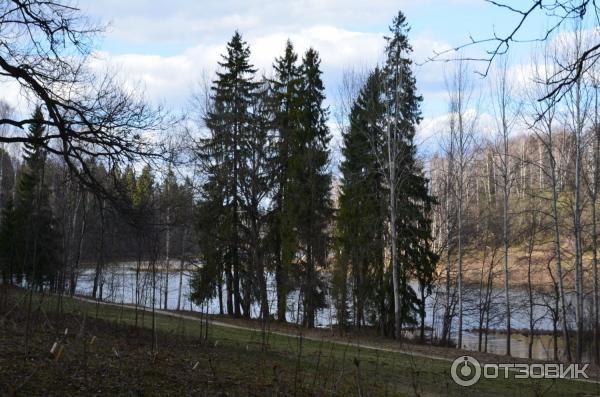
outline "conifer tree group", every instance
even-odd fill
[[[334,300],[339,325],[377,325],[382,333],[398,336],[403,324],[415,324],[419,313],[424,318],[424,297],[431,285],[437,258],[430,247],[431,233],[430,211],[434,202],[428,191],[428,182],[417,159],[414,141],[415,128],[420,121],[420,101],[411,67],[408,28],[404,15],[400,12],[393,22],[387,43],[385,63],[371,72],[351,110],[349,128],[343,135],[340,195],[337,203],[333,202],[328,116],[319,52],[310,47],[300,59],[289,39],[282,56],[274,61],[272,78],[259,78],[250,60],[250,48],[237,31],[228,44],[210,93],[210,110],[205,117],[206,132],[198,152],[206,175],[200,200],[198,226],[203,266],[192,283],[195,301],[202,302],[217,295],[222,314],[250,317],[253,302],[259,305],[261,318],[270,318],[272,314],[281,322],[289,321],[290,312],[306,327],[315,327],[318,310],[327,306],[328,293]],[[289,307],[289,294],[297,293],[296,307]],[[411,287],[410,280],[418,280],[420,294]],[[348,311],[351,298],[353,311]]]

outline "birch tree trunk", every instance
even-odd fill
[[[557,277],[557,281],[559,289],[559,296],[561,307],[561,314],[563,329],[563,336],[565,344],[565,349],[568,361],[572,361],[567,319],[566,316],[566,307],[562,269],[560,239],[560,229],[558,209],[558,198],[556,174],[556,166],[553,155],[551,153],[551,173],[552,195],[552,205],[553,223],[556,261]],[[549,147],[552,148],[552,132],[549,135]]]
[[[576,304],[575,310],[577,327],[576,334],[576,361],[581,362],[583,350],[584,337],[583,320],[584,315],[583,304],[583,269],[582,224],[581,220],[582,214],[582,200],[581,196],[582,174],[582,140],[584,125],[588,112],[589,99],[587,95],[587,75],[582,75],[573,85],[566,95],[567,108],[569,112],[571,131],[575,148],[574,185],[573,220],[573,230],[575,258],[574,257]],[[581,23],[576,23],[573,38],[562,43],[560,49],[567,61],[578,57],[583,49],[583,33]]]
[[[493,102],[501,143],[500,158],[500,164],[502,199],[502,231],[503,253],[504,293],[506,313],[506,355],[511,356],[511,309],[509,285],[510,278],[509,269],[509,202],[512,178],[512,172],[510,166],[510,154],[509,145],[510,131],[517,115],[512,110],[511,105],[512,87],[508,75],[508,60],[504,56],[500,61],[494,81],[492,82]],[[523,194],[525,186],[523,168],[520,175],[521,183],[521,193]]]
[[[456,152],[456,186],[455,190],[457,218],[457,277],[458,299],[458,335],[457,348],[462,348],[464,307],[463,296],[463,271],[464,241],[463,230],[465,201],[469,196],[465,194],[465,180],[468,164],[472,155],[473,135],[478,116],[466,116],[472,92],[472,85],[467,76],[468,71],[463,61],[459,60],[451,78],[447,83],[450,100],[450,140],[454,141],[454,148]]]
[[[398,341],[401,337],[401,301],[399,283],[399,275],[397,259],[397,249],[396,208],[396,160],[392,142],[393,137],[391,125],[388,125],[387,134],[388,160],[388,164],[390,191],[389,197],[390,225],[390,252],[393,280],[394,312],[395,316],[394,321],[394,336]]]
[[[183,276],[185,260],[185,243],[187,236],[187,229],[184,225],[184,229],[182,233],[181,247],[180,258],[179,281],[178,293],[177,308],[178,312],[181,308],[182,287],[183,283]]]
[[[453,194],[452,191],[453,166],[454,149],[453,140],[451,139],[449,143],[448,160],[446,180],[446,232],[447,236],[446,249],[446,269],[445,292],[445,299],[446,297],[442,334],[442,343],[448,344],[450,337],[450,331],[452,318],[451,307],[451,270],[452,262],[451,258],[452,250],[452,244],[453,238],[451,234],[454,210],[452,199]]]
[[[167,205],[167,214],[166,219],[167,227],[166,231],[165,254],[166,257],[165,262],[165,275],[164,298],[164,310],[168,310],[168,297],[169,279],[170,257],[170,249],[171,229],[170,220],[171,222],[170,215],[170,202]],[[169,200],[168,194],[167,190],[167,200]]]
[[[545,148],[549,164],[548,176],[550,180],[551,198],[551,211],[553,240],[555,252],[556,280],[557,292],[558,297],[556,310],[562,323],[562,330],[566,356],[568,361],[572,361],[571,348],[566,311],[566,305],[562,267],[560,225],[560,219],[558,209],[558,195],[559,185],[556,155],[561,155],[561,149],[555,156],[554,137],[554,122],[556,109],[553,105],[553,98],[543,101],[538,101],[538,98],[546,96],[550,88],[544,84],[537,85],[538,91],[532,90],[529,97],[533,122],[528,123],[532,131],[537,136],[538,140]],[[552,67],[556,54],[550,54],[550,47],[545,47],[541,63],[534,62],[534,81],[548,81],[552,72]]]
[[[599,310],[598,277],[598,261],[597,252],[598,248],[597,229],[597,218],[596,207],[598,192],[598,187],[600,180],[600,127],[598,123],[598,86],[595,82],[595,87],[594,98],[595,102],[594,111],[594,123],[593,130],[594,134],[593,149],[593,173],[591,187],[589,190],[591,199],[592,233],[592,252],[593,258],[592,262],[593,282],[593,357],[595,363],[600,363],[599,323],[598,315]]]

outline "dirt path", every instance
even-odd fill
[[[302,335],[270,330],[270,334],[293,338],[297,338],[301,337],[304,339],[319,342],[324,341],[344,346],[348,346],[373,350],[396,353],[437,360],[441,360],[450,362],[454,361],[454,358],[443,357],[407,350],[368,345],[363,343],[359,343],[348,341],[342,341],[331,338],[310,336],[302,334]],[[183,319],[195,321],[201,321],[200,317],[187,315],[166,310],[156,309],[153,311],[157,314]],[[212,319],[209,320],[211,325],[228,328],[250,331],[260,331],[254,327],[237,325]],[[123,306],[135,310],[135,306],[128,304],[123,304],[95,300],[79,296],[75,296],[72,298],[89,303],[119,307]],[[152,312],[152,308],[142,307],[138,307],[138,310],[143,310],[147,312]]]
[[[493,362],[500,363],[504,363],[508,361],[516,363],[544,363],[544,361],[531,360],[512,357],[508,358],[503,356],[473,351],[468,351],[437,347],[444,351],[445,355],[427,353],[419,351],[396,348],[377,346],[356,341],[345,341],[323,335],[319,337],[302,334],[297,334],[286,332],[269,330],[270,334],[292,338],[302,338],[308,340],[319,342],[323,341],[343,346],[347,346],[356,348],[401,354],[410,356],[450,362],[452,362],[458,357],[465,355],[469,355],[474,357],[483,363],[488,363]],[[255,332],[261,330],[255,327],[233,324],[219,320],[209,319],[211,325],[228,328]],[[79,296],[74,296],[73,299],[90,303],[116,307],[125,307],[131,309],[135,309],[135,305],[116,303],[101,301]],[[202,321],[204,320],[196,316],[188,315],[161,309],[154,309],[156,314],[194,321]],[[591,383],[600,384],[600,373],[597,368],[593,368],[591,364],[587,372],[589,379],[571,379],[571,380]],[[142,307],[138,306],[138,310],[143,310],[147,312],[152,312],[152,308]],[[420,347],[416,345],[412,347]]]

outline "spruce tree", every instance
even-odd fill
[[[303,308],[303,324],[308,328],[314,327],[316,311],[325,305],[325,284],[319,272],[327,266],[328,230],[332,214],[330,195],[331,176],[329,170],[329,148],[330,135],[327,123],[328,112],[323,103],[325,99],[320,67],[320,60],[317,52],[311,48],[305,54],[301,68],[301,83],[299,97],[299,128],[289,140],[288,184],[283,205],[289,213],[288,219],[293,227],[290,240],[294,242],[294,259],[300,286]]]
[[[24,274],[31,286],[41,287],[46,283],[52,286],[55,276],[55,270],[60,267],[60,238],[49,200],[49,191],[44,178],[45,171],[46,155],[42,145],[45,133],[44,120],[41,108],[37,107],[32,117],[33,121],[28,132],[32,142],[25,144],[24,153],[24,162],[17,190],[17,199],[15,207],[16,230],[14,237],[15,252],[17,264],[22,266],[19,276]]]
[[[386,214],[384,182],[377,161],[379,154],[373,150],[381,147],[380,141],[383,137],[383,118],[385,109],[382,100],[382,75],[380,70],[376,68],[369,76],[351,109],[349,130],[343,135],[342,153],[344,157],[340,169],[342,175],[337,222],[337,241],[340,252],[335,271],[337,282],[333,284],[339,302],[338,309],[338,319],[347,320],[347,301],[349,293],[345,289],[348,282],[345,275],[350,274],[352,278],[354,309],[354,324],[359,327],[367,322],[364,316],[369,309],[375,309],[385,302],[385,297],[382,292],[384,271],[383,256],[384,219]]]
[[[242,236],[245,248],[246,276],[244,280],[244,312],[249,317],[251,301],[258,300],[260,304],[260,313],[262,318],[266,320],[270,316],[267,290],[266,259],[267,248],[265,240],[265,235],[267,227],[267,203],[273,186],[272,171],[274,152],[269,144],[269,137],[273,124],[273,115],[270,104],[270,96],[268,83],[263,80],[257,86],[251,108],[252,121],[242,142],[242,149],[246,157],[241,173],[242,215]]]
[[[384,334],[400,337],[403,324],[416,322],[416,313],[420,314],[423,325],[425,297],[432,284],[437,258],[431,249],[431,208],[434,203],[427,189],[428,182],[418,161],[414,140],[415,130],[421,119],[420,110],[421,97],[417,93],[409,56],[412,50],[407,37],[408,27],[401,11],[392,23],[390,37],[386,38],[386,61],[382,69],[375,69],[370,75],[352,107],[350,118],[350,129],[344,137],[342,172],[342,190],[340,196],[337,229],[339,253],[337,272],[349,272],[353,278],[355,310],[355,322],[360,326],[365,312],[377,314],[370,321],[376,323]],[[419,297],[408,282],[415,278],[419,283],[421,293]],[[343,317],[345,305],[341,304],[337,307]],[[338,300],[347,299],[347,291],[342,293]],[[384,258],[390,258],[389,266],[384,263]],[[342,276],[336,276],[336,282],[342,282]]]
[[[239,317],[243,306],[247,309],[244,314],[250,317],[248,297],[250,293],[243,293],[247,300],[244,304],[240,287],[241,278],[247,278],[248,269],[242,267],[244,251],[241,236],[243,224],[241,215],[243,200],[241,188],[242,180],[248,157],[244,144],[252,130],[253,121],[252,106],[255,100],[257,84],[254,80],[255,70],[249,61],[250,53],[249,47],[237,30],[226,47],[226,53],[220,63],[221,71],[217,73],[217,79],[212,86],[212,109],[205,118],[206,125],[210,131],[210,136],[203,141],[201,151],[207,170],[209,182],[205,189],[207,198],[222,197],[223,201],[218,207],[223,216],[224,222],[218,225],[225,230],[226,251],[224,257],[228,297],[228,313]],[[245,288],[251,288],[251,284],[244,280]],[[212,194],[214,190],[222,192],[222,194]],[[214,225],[204,225],[204,227],[214,227]]]
[[[269,235],[267,239],[270,245],[270,251],[273,259],[277,292],[277,319],[281,322],[286,322],[287,296],[292,287],[290,277],[295,249],[293,229],[293,222],[289,208],[285,206],[289,182],[290,143],[299,130],[300,112],[300,96],[301,80],[300,69],[297,63],[298,57],[294,50],[292,43],[288,40],[286,44],[284,55],[276,59],[273,66],[275,75],[271,82],[272,90],[272,112],[274,117],[273,132],[270,142],[273,154],[271,171],[273,183],[273,202],[269,217]]]
[[[421,120],[420,104],[423,98],[417,94],[415,77],[412,72],[410,56],[412,49],[407,36],[410,30],[402,11],[393,20],[390,30],[391,35],[386,38],[386,59],[383,69],[383,95],[386,112],[386,135],[384,148],[385,169],[389,191],[389,216],[391,239],[392,277],[391,293],[394,303],[394,333],[396,338],[400,338],[402,323],[414,323],[415,319],[414,315],[420,303],[415,292],[407,282],[417,273],[424,269],[430,273],[437,258],[430,248],[431,232],[430,212],[433,199],[428,193],[427,180],[418,161],[414,139],[416,127]],[[421,279],[429,279],[423,274],[419,274]]]

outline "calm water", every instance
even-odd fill
[[[208,309],[211,314],[219,314],[219,302],[216,296],[201,308],[190,300],[189,271],[183,271],[180,291],[180,271],[172,269],[168,276],[163,272],[156,272],[156,291],[154,304],[156,308],[164,308],[164,293],[168,283],[167,300],[167,309],[176,309],[180,299],[180,309],[199,311]],[[131,304],[135,302],[135,262],[130,262],[108,267],[104,272],[103,277],[102,299],[111,302]],[[526,290],[516,290],[511,291],[512,297],[511,302],[515,302],[512,312],[511,321],[512,329],[528,329],[529,320],[527,304],[528,300]],[[472,287],[465,287],[465,297],[463,322],[465,331],[479,328],[478,306],[479,298],[479,289]],[[553,303],[549,296],[537,295],[534,313],[537,331],[552,331],[552,325],[548,309]],[[432,297],[427,299],[426,325],[431,328],[435,336],[441,334],[441,320],[444,313],[440,303],[444,301],[443,295],[438,295],[437,301]],[[553,338],[549,335],[538,335],[534,336],[533,358],[545,360],[553,359]],[[494,290],[492,294],[493,306],[499,311],[491,314],[489,325],[490,329],[505,329],[505,321],[503,305],[502,290]],[[148,272],[140,272],[140,304],[147,307],[152,307],[152,274]],[[76,294],[92,295],[94,269],[84,269],[79,275]],[[528,351],[528,337],[514,332],[511,338],[512,356],[527,357]],[[487,352],[505,354],[506,335],[502,333],[488,333]],[[316,322],[318,327],[329,327],[336,324],[335,310],[330,303],[327,308],[318,312]],[[298,292],[292,292],[288,298],[287,320],[291,322],[299,322]],[[478,350],[478,332],[466,331],[463,334],[463,348],[470,350]],[[276,290],[273,277],[268,277],[268,296],[271,313],[276,314]],[[251,308],[253,318],[259,316],[260,308],[258,304],[253,304]],[[562,344],[559,338],[559,353],[562,357]],[[177,261],[172,267],[180,266]],[[227,292],[224,286],[224,300]],[[452,324],[455,328],[457,320]],[[453,336],[456,336],[453,328]]]
[[[184,271],[181,275],[181,292],[179,288],[180,282],[180,274],[178,270],[171,269],[168,275],[163,272],[157,271],[156,278],[156,292],[154,298],[154,307],[159,308],[164,308],[164,293],[167,288],[167,309],[177,309],[178,299],[182,310],[205,311],[207,304],[203,304],[202,308],[191,301],[190,296],[190,271]],[[105,301],[134,304],[136,295],[134,261],[110,267],[105,270],[103,276],[104,281],[102,297]],[[152,288],[152,272],[141,271],[139,276],[140,292],[141,290],[140,304],[147,307],[152,307],[153,303]],[[91,295],[93,286],[94,269],[85,269],[80,273],[77,284],[76,293],[82,295]],[[298,292],[292,292],[288,298],[287,322],[299,322]],[[320,327],[328,327],[336,323],[333,306],[329,305],[330,309],[317,312],[316,325]],[[276,315],[276,288],[274,278],[268,276],[267,285],[267,293],[271,313]],[[213,314],[219,314],[219,301],[217,296],[208,301],[208,313]],[[254,302],[251,307],[252,317],[260,317],[260,306]],[[226,305],[226,287],[223,285],[223,304]]]

